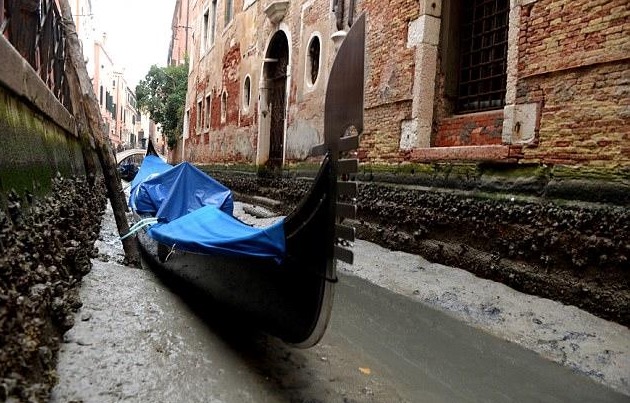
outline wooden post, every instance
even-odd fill
[[[68,63],[66,63],[66,73],[68,77],[74,113],[79,119],[80,124],[84,122],[85,126],[79,129],[79,135],[89,136],[94,145],[102,169],[109,198],[113,211],[118,231],[120,235],[126,234],[129,230],[126,213],[128,209],[117,168],[114,154],[103,130],[102,119],[98,102],[94,93],[91,81],[88,75],[68,0],[60,0],[59,2],[66,41],[65,47]],[[127,237],[122,241],[127,263],[133,266],[140,266],[140,257],[136,237]]]

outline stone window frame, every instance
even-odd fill
[[[210,28],[210,38],[209,43],[211,49],[214,45],[216,40],[217,17],[217,8],[218,0],[211,0],[210,2],[211,6],[210,11],[211,9]]]
[[[242,106],[245,113],[249,112],[251,106],[252,96],[252,80],[250,75],[247,73],[243,81],[243,89]]]
[[[225,0],[224,9],[224,26],[227,28],[233,21],[235,16],[234,15],[234,0]]]
[[[431,73],[437,69],[437,47],[441,41],[440,30],[444,16],[442,10],[442,1],[428,0],[420,0],[421,13],[418,19],[409,23],[407,46],[416,49],[416,66],[412,91],[412,118],[401,122],[401,142],[399,146],[402,151],[416,148],[430,148],[434,111],[434,89],[436,75]],[[518,41],[520,29],[520,16],[522,7],[533,4],[539,0],[510,0],[508,16],[508,32],[507,71],[502,139],[502,144],[525,144],[535,142],[540,104],[516,104],[516,92],[518,73]]]
[[[197,108],[196,115],[196,119],[195,126],[198,132],[202,129],[203,115],[203,98],[198,98],[196,104]]]
[[[244,0],[243,5],[243,11],[247,10],[249,7],[255,3],[256,3],[257,0]]]
[[[314,89],[317,85],[321,76],[322,54],[322,46],[323,42],[322,40],[321,33],[317,32],[313,32],[310,36],[307,43],[305,55],[304,66],[304,81],[307,89],[310,90]],[[319,44],[319,51],[317,63],[317,68],[318,70],[314,81],[312,80],[313,70],[313,63],[310,48],[315,40],[317,40]]]
[[[208,3],[206,3],[203,8],[203,11],[201,17],[201,26],[200,55],[200,59],[203,58],[208,51],[210,47],[209,38],[209,27],[211,22],[210,19],[210,9]]]
[[[204,131],[208,131],[210,127],[211,118],[212,106],[212,95],[211,93],[207,93],[204,99],[205,109]]]

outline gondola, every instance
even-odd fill
[[[118,172],[121,179],[125,181],[130,182],[134,179],[138,171],[139,167],[135,162],[131,161],[124,161],[118,165]]]
[[[343,224],[344,218],[355,218],[357,183],[346,180],[358,169],[358,160],[340,158],[358,147],[359,135],[363,129],[363,101],[365,17],[361,16],[354,24],[338,50],[329,78],[325,102],[324,143],[313,148],[312,155],[324,156],[309,191],[291,214],[269,227],[260,229],[253,228],[231,216],[232,196],[230,190],[186,162],[173,167],[160,160],[152,144],[148,145],[146,156],[131,186],[130,205],[137,222],[131,227],[137,236],[143,257],[150,267],[168,272],[213,300],[237,312],[239,320],[245,321],[293,346],[305,348],[315,345],[324,335],[331,313],[337,279],[336,259],[352,263],[352,252],[340,245],[342,240],[354,241],[354,228]],[[196,194],[180,206],[181,197]]]

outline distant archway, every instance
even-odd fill
[[[287,103],[287,86],[289,59],[289,41],[284,31],[277,31],[271,39],[265,56],[263,68],[263,84],[261,90],[261,96],[259,142],[259,147],[267,148],[267,150],[259,150],[258,164],[264,164],[269,168],[274,169],[282,167],[284,156],[284,151]]]

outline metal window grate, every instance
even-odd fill
[[[505,103],[508,22],[509,0],[468,0],[463,2],[460,48],[461,52],[457,106],[457,112],[470,112],[503,108]]]

